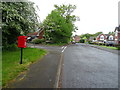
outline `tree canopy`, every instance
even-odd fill
[[[29,32],[34,31],[39,27],[39,24],[37,18],[38,17],[35,11],[35,9],[33,5],[35,4],[31,2],[3,2],[1,3],[2,9],[1,7],[2,11],[2,34],[3,46],[5,47],[12,44],[16,43],[17,37],[20,35],[25,35]]]
[[[69,42],[72,35],[72,32],[76,30],[77,29],[74,24],[74,23],[77,19],[78,18],[74,15],[71,15],[72,13],[76,8],[75,4],[74,6],[72,5],[59,5],[61,6],[55,5],[55,9],[47,16],[43,23],[43,25],[45,29],[45,35],[47,40],[50,40],[54,42],[55,43],[67,43]]]
[[[92,37],[96,38],[98,35],[104,33],[102,32],[97,32],[94,34],[90,34],[88,33],[80,35],[80,36],[82,39],[86,38],[87,40],[91,37]]]

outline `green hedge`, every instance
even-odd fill
[[[10,44],[12,45],[3,46],[2,49],[3,51],[7,51],[5,50],[10,51],[14,51],[18,49],[17,44]]]
[[[81,38],[80,43],[85,43],[85,41],[86,40],[82,39]]]

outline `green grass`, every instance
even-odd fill
[[[2,85],[2,51],[0,47],[0,88]]]
[[[20,60],[20,49],[16,51],[4,51],[2,54],[2,77],[3,75],[2,80],[2,86],[4,86],[10,81],[14,79],[22,72],[26,70],[27,70],[28,66],[32,63],[38,60],[44,56],[44,55],[48,52],[42,49],[30,48],[24,48],[23,51],[23,64],[19,64]]]
[[[107,46],[102,46],[100,47],[110,48],[108,49],[118,50],[118,48],[117,47]]]
[[[115,50],[120,50],[120,47],[115,47],[109,46],[99,45],[95,45],[98,46],[103,47]]]

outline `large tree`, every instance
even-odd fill
[[[59,6],[55,5],[56,10],[55,8],[46,18],[43,23],[43,25],[45,29],[45,33],[46,39],[48,39],[56,43],[67,43],[69,42],[72,35],[72,32],[76,30],[77,29],[74,24],[74,21],[75,23],[77,17],[75,15],[71,15],[74,10],[75,10],[76,6],[68,5],[61,5]]]
[[[4,47],[6,47],[15,43],[16,43],[17,39],[18,36],[21,35],[25,35],[29,32],[34,31],[38,28],[39,24],[37,19],[37,15],[35,11],[35,9],[33,5],[35,4],[31,2],[3,2],[1,3],[2,7],[1,10],[2,8],[2,42],[4,43],[2,43]]]

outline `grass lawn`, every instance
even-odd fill
[[[0,88],[2,85],[2,51],[0,47]]]
[[[107,46],[100,46],[102,47],[109,48],[114,50],[118,50],[118,48],[117,47]]]
[[[27,70],[28,66],[32,63],[42,58],[42,57],[48,52],[42,49],[30,48],[24,48],[23,51],[23,64],[19,64],[20,60],[20,49],[15,51],[3,51],[2,56],[2,86],[5,86],[8,82],[13,80],[14,79],[22,72],[26,70]]]
[[[95,45],[98,46],[103,47],[115,50],[120,50],[120,47],[115,47],[109,46],[99,45]]]

